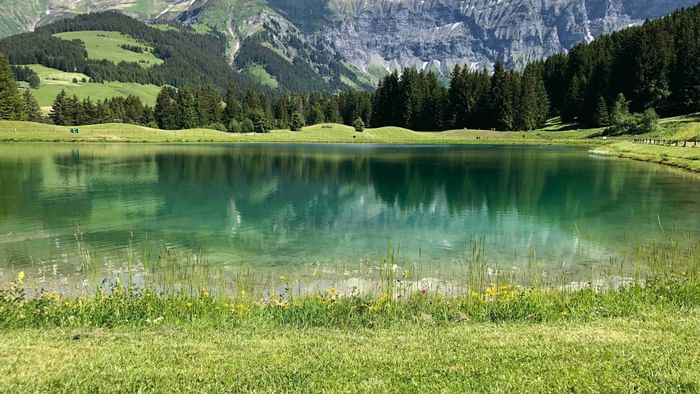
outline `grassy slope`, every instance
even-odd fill
[[[280,130],[265,134],[234,134],[202,129],[179,131],[166,131],[131,125],[119,124],[109,124],[80,127],[81,132],[77,135],[67,132],[71,128],[26,122],[18,122],[0,121],[0,141],[28,141],[145,142],[321,142],[354,143],[518,143],[540,144],[553,143],[595,144],[597,140],[584,138],[589,135],[590,131],[562,132],[536,132],[532,133],[458,130],[437,133],[433,132],[414,132],[406,129],[391,127],[368,129],[361,133],[357,133],[350,127],[336,124],[311,126],[298,133],[285,130]]]
[[[696,172],[700,172],[700,147],[681,147],[659,146],[649,145],[636,143],[625,141],[620,142],[615,142],[593,150],[594,153],[603,154],[608,154],[641,161],[645,161],[672,166]]]
[[[94,60],[107,60],[116,63],[124,61],[138,63],[144,67],[162,64],[163,60],[158,58],[151,52],[153,48],[136,40],[129,36],[118,32],[104,31],[78,31],[55,34],[54,36],[65,40],[79,40],[83,42],[88,54],[88,58]],[[144,53],[138,53],[123,49],[119,45],[126,45],[139,46],[145,49]]]
[[[277,89],[279,86],[279,84],[275,77],[268,73],[264,67],[264,66],[257,64],[253,64],[248,67],[246,72],[262,85],[267,86],[273,89]]]
[[[45,67],[41,65],[27,65],[39,75],[41,82],[39,89],[31,89],[41,107],[48,111],[54,100],[61,90],[65,90],[70,95],[74,94],[81,98],[91,97],[93,99],[103,99],[118,96],[124,96],[133,95],[139,97],[145,104],[154,105],[160,88],[154,85],[143,85],[135,83],[107,82],[102,84],[86,83],[72,83],[74,78],[80,81],[84,78],[89,79],[86,75],[79,73],[69,73],[58,70]]]
[[[700,147],[684,147],[642,144],[632,142],[627,139],[618,139],[606,145],[592,151],[599,154],[607,154],[641,161],[645,161],[672,166],[700,173]],[[650,138],[682,141],[700,136],[700,114],[670,118],[662,120],[657,131],[653,133],[634,137],[637,138],[646,137]]]
[[[457,323],[444,326],[418,323],[374,329],[299,328],[257,325],[214,329],[197,327],[126,329],[57,329],[7,330],[0,333],[0,387],[3,392],[55,391],[70,392],[132,392],[144,390],[161,392],[276,391],[281,389],[304,392],[318,391],[429,392],[443,390],[455,392],[563,392],[700,391],[700,347],[696,339],[700,334],[700,310],[690,310],[683,313],[654,315],[638,319],[605,319],[592,322],[522,323]]]

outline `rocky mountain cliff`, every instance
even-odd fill
[[[5,5],[0,16],[0,36],[32,29],[38,25],[78,13],[115,9],[149,22],[176,22],[220,31],[227,35],[230,42],[228,54],[230,62],[240,69],[246,67],[236,59],[248,44],[246,62],[269,60],[272,55],[296,67],[301,63],[322,78],[333,77],[352,87],[373,83],[386,72],[411,66],[421,69],[431,69],[447,75],[455,64],[467,64],[474,68],[489,66],[499,59],[509,66],[518,68],[530,61],[566,50],[578,43],[593,40],[596,36],[668,14],[676,9],[696,4],[698,0],[149,0],[0,0]],[[276,74],[273,64],[264,64],[265,69],[274,78]],[[262,56],[255,56],[262,48],[272,52]]]
[[[399,69],[404,67],[431,68],[448,74],[455,64],[468,64],[477,69],[500,60],[512,67],[521,67],[530,61],[569,49],[577,43],[593,40],[596,36],[640,23],[645,19],[663,16],[678,8],[696,4],[698,0],[409,0],[401,1],[379,0],[332,0],[341,22],[327,26],[321,34],[328,37],[351,64],[370,74],[377,71]]]

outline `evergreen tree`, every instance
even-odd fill
[[[49,114],[49,117],[55,125],[68,125],[70,121],[71,114],[69,113],[68,102],[68,98],[65,90],[62,90],[57,96],[52,104],[52,108]]]
[[[309,124],[313,125],[325,122],[325,118],[323,110],[320,104],[321,103],[316,102],[311,108],[309,119]]]
[[[618,94],[618,95],[610,115],[610,122],[611,126],[606,130],[608,134],[622,134],[631,132],[637,127],[637,123],[633,116],[629,113],[629,103],[623,93]]]
[[[177,95],[177,129],[189,129],[197,127],[197,119],[196,102],[191,90],[188,86],[186,86],[178,90]]]
[[[337,99],[334,97],[330,97],[326,102],[324,110],[324,116],[326,122],[335,123],[340,122],[341,118]]]
[[[600,127],[609,125],[610,121],[610,117],[605,99],[603,97],[599,97],[598,103],[595,110],[594,117],[593,121],[595,126]]]
[[[196,106],[199,126],[209,126],[221,122],[222,116],[221,98],[219,92],[215,89],[209,86],[202,86],[197,90],[196,97]]]
[[[227,87],[224,100],[225,106],[223,113],[223,121],[229,124],[233,120],[239,118],[240,110],[241,110],[235,88],[235,85],[231,83]]]
[[[154,117],[159,128],[167,130],[178,129],[178,109],[176,104],[172,98],[177,96],[176,90],[168,86],[164,86],[161,90],[156,100],[156,105],[154,109]]]
[[[508,74],[505,70],[504,66],[501,62],[497,62],[494,68],[494,73],[491,82],[491,97],[490,114],[492,119],[492,123],[494,127],[500,130],[511,130],[513,127],[513,110],[512,83]]]
[[[112,122],[114,118],[109,104],[106,99],[105,101],[100,101],[96,102],[95,115],[97,123],[107,123]]]
[[[301,131],[304,126],[304,122],[303,117],[300,112],[294,112],[291,118],[290,126],[290,130],[293,131]]]
[[[0,52],[0,120],[14,120],[23,118],[22,107],[22,102],[14,76],[14,75],[5,57]]]
[[[29,76],[28,75],[27,81],[29,85],[32,89],[37,89],[40,87],[41,83],[40,77],[35,73],[34,73]]]
[[[40,108],[36,100],[32,94],[29,90],[25,90],[22,94],[22,106],[23,120],[34,122],[40,122],[42,119]]]

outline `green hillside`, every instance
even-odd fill
[[[81,81],[85,78],[89,82],[89,77],[81,73],[69,73],[35,64],[27,65],[38,74],[41,80],[40,88],[31,90],[37,101],[44,111],[48,111],[56,96],[64,89],[68,95],[76,95],[82,99],[88,97],[101,100],[117,96],[125,97],[129,95],[139,97],[144,104],[154,105],[160,88],[154,85],[146,84],[115,82],[94,83]],[[21,83],[22,88],[29,89],[26,83]],[[74,78],[77,82],[73,82]]]
[[[157,29],[117,12],[103,12],[76,16],[72,19],[64,19],[51,24],[39,27],[34,32],[20,34],[0,40],[0,52],[4,53],[12,65],[37,64],[67,72],[76,72],[84,74],[92,81],[129,83],[136,84],[169,85],[177,87],[206,85],[224,87],[232,83],[241,89],[266,89],[246,74],[238,72],[230,66],[225,56],[227,41],[219,33],[199,34],[192,29],[166,30]]]
[[[143,42],[138,41],[128,35],[122,33],[110,31],[79,31],[54,34],[53,36],[66,40],[80,40],[84,45],[89,59],[94,60],[107,60],[116,63],[123,62],[133,62],[145,67],[162,64],[163,60],[156,57],[153,53],[153,47]],[[134,51],[125,49],[124,46],[139,48],[144,52],[139,53]]]

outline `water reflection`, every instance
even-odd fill
[[[53,261],[64,271],[74,270],[75,236],[78,225],[88,246],[106,257],[147,238],[149,243],[201,251],[214,261],[237,266],[294,270],[301,264],[316,261],[351,261],[375,255],[390,242],[401,243],[406,257],[427,260],[459,260],[470,238],[485,236],[490,259],[512,265],[524,264],[532,247],[549,265],[576,264],[582,259],[603,259],[621,249],[660,237],[660,225],[679,231],[699,235],[700,185],[696,177],[640,163],[592,157],[583,149],[522,147],[429,147],[301,145],[178,146],[166,145],[62,145],[28,144],[0,146],[0,260],[5,267],[26,265],[35,260]]]

